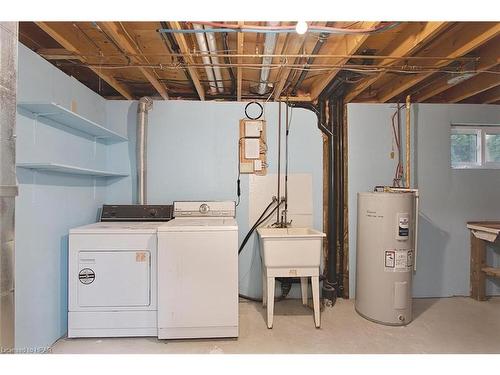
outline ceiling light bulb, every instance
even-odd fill
[[[299,34],[303,34],[308,30],[308,26],[307,22],[303,21],[298,21],[295,28],[297,33]]]

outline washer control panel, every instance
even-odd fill
[[[174,211],[173,216],[176,217],[235,217],[235,201],[176,201],[174,204]]]

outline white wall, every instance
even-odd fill
[[[421,104],[412,106],[412,135],[414,151],[412,155],[412,184],[420,190],[419,252],[413,290],[416,297],[440,297],[469,294],[469,236],[465,222],[472,220],[500,219],[500,170],[452,170],[450,166],[450,143],[449,139],[450,122],[500,123],[500,107],[493,105],[447,105]],[[395,110],[395,104],[349,104],[348,109],[349,163],[349,195],[350,295],[354,297],[356,255],[356,197],[358,192],[372,190],[375,185],[391,185],[396,162],[390,158],[392,136],[391,117]],[[499,265],[498,250],[490,249],[489,260],[491,265]],[[488,281],[487,293],[498,294],[500,290],[494,281]],[[400,116],[404,127],[404,110]]]
[[[96,221],[97,209],[105,200],[107,184],[113,182],[86,176],[43,172],[17,168],[19,195],[16,199],[15,300],[16,307],[15,324],[15,344],[17,348],[47,347],[67,332],[67,258],[68,232],[70,228]],[[18,108],[16,131],[16,162],[53,162],[97,169],[106,169],[107,150],[105,145],[87,135],[41,118],[37,120],[27,111]],[[17,101],[55,102],[71,110],[71,103],[76,104],[76,112],[102,125],[106,124],[106,101],[73,78],[68,76],[20,43],[19,47],[18,90]]]

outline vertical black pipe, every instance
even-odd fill
[[[337,136],[335,127],[336,117],[336,108],[335,101],[330,98],[328,101],[328,128],[330,132],[328,139],[328,160],[329,164],[328,173],[328,226],[327,230],[328,242],[328,251],[327,278],[323,284],[323,297],[328,300],[333,304],[337,296],[337,254],[336,250],[337,246],[336,217],[337,209],[337,204],[335,194],[336,189],[334,188],[336,182],[334,176],[337,176],[337,165],[335,156],[335,152]]]
[[[339,244],[338,249],[338,262],[339,266],[338,277],[338,296],[343,298],[344,292],[344,275],[343,271],[344,253],[344,236],[345,232],[344,215],[344,195],[345,191],[344,186],[345,179],[344,162],[344,106],[343,99],[339,97],[336,104],[337,108],[337,123],[338,145],[338,168],[337,172],[338,188],[338,200],[337,204],[338,214],[337,226],[338,230],[337,235]]]

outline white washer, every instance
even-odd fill
[[[174,219],[158,228],[158,338],[163,339],[233,337],[238,337],[238,227],[235,218],[235,202],[174,202]]]
[[[164,223],[152,222],[100,222],[69,230],[69,268],[68,337],[156,336],[157,332],[157,261],[157,228]]]

